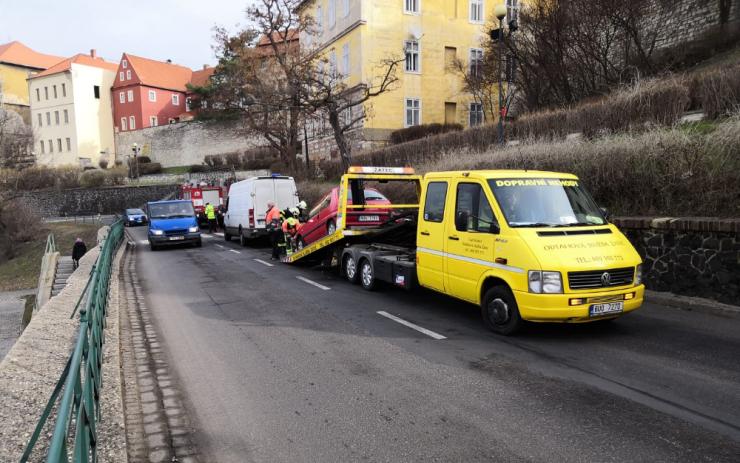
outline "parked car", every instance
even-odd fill
[[[316,241],[326,236],[332,235],[336,230],[337,215],[339,202],[339,187],[335,187],[310,210],[308,220],[301,228],[297,241],[299,248]],[[346,228],[377,227],[387,223],[391,215],[391,209],[381,209],[372,208],[365,210],[347,210]],[[391,203],[382,193],[372,188],[364,188],[365,205],[375,206],[390,205]],[[352,205],[351,190],[348,194],[347,204]]]
[[[224,221],[224,237],[227,242],[233,237],[239,237],[241,245],[246,245],[246,240],[269,234],[265,222],[268,201],[273,201],[280,210],[296,206],[299,201],[295,182],[293,177],[274,174],[270,176],[255,177],[234,183],[230,186],[226,206]]]
[[[131,208],[129,209],[125,209],[122,215],[122,218],[124,222],[124,226],[138,226],[147,224],[148,221],[146,213],[141,209],[137,208]]]
[[[176,200],[172,201],[161,201],[148,203],[147,208],[149,219],[148,239],[152,250],[156,250],[159,246],[182,244],[192,244],[199,248],[202,244],[201,235],[192,201],[186,200]]]

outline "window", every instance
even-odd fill
[[[350,0],[342,0],[343,8],[343,17],[347,17],[349,15],[350,9]]]
[[[66,109],[62,112],[64,112],[64,123],[67,124],[69,123],[69,114],[67,109]]]
[[[179,106],[179,95],[177,94],[173,94],[172,97],[172,104],[175,106]]]
[[[53,94],[55,99],[59,98],[58,97],[57,86],[55,85],[53,85]]]
[[[67,151],[71,151],[71,140],[68,136],[66,139],[66,143]]]
[[[54,113],[55,117],[55,124],[58,125],[60,124],[60,116],[59,111],[55,111]]]
[[[457,57],[456,53],[457,51],[455,47],[445,47],[445,71],[447,72],[454,71],[455,67],[455,64]]]
[[[155,127],[158,126],[158,120],[157,116],[150,116],[150,125],[151,127]]]
[[[65,97],[67,96],[66,89],[66,85],[67,84],[63,83],[61,85],[62,92],[62,96]]]
[[[411,13],[418,14],[419,12],[419,6],[420,0],[404,0],[405,5],[404,6],[404,12],[407,13]]]
[[[38,125],[39,127],[43,126],[42,120],[43,122],[42,114],[40,113],[37,114],[38,121]]]
[[[100,99],[100,86],[96,85],[94,87],[94,95],[95,99]]]
[[[467,232],[475,232],[490,233],[499,229],[489,202],[481,185],[476,183],[460,183],[457,187],[457,193],[455,215],[455,226],[458,231]]]
[[[36,92],[37,101],[40,101],[40,89],[38,88],[37,87]]]
[[[333,77],[337,74],[337,62],[336,53],[333,49],[330,54],[329,64],[330,68],[330,72]]]
[[[127,119],[126,117],[122,117],[121,120],[121,129],[122,131],[126,131],[127,129]]]
[[[343,111],[344,121],[344,123],[345,127],[349,127],[352,123],[353,117],[352,111],[352,107],[349,107]]]
[[[135,118],[134,116],[130,116],[129,119],[129,129],[131,130],[135,130],[136,126],[135,122]]]
[[[63,151],[62,146],[62,139],[58,137],[57,142],[58,151],[61,152]]]
[[[330,29],[334,27],[336,22],[336,0],[329,0],[328,5],[328,25]]]
[[[131,70],[127,70],[126,73],[126,78],[127,80],[131,80]]]
[[[322,32],[323,24],[323,14],[322,7],[319,5],[316,10],[316,16],[315,20],[317,31],[320,35],[323,31]]]
[[[125,76],[124,71],[120,71],[119,74],[119,79],[120,81],[124,81],[125,80]]]
[[[477,77],[482,76],[483,56],[483,49],[471,49],[470,52],[469,72],[471,77]]]
[[[482,124],[484,120],[483,106],[481,103],[477,103],[473,102],[475,103],[470,103],[469,108],[469,124],[471,127]]]
[[[134,100],[134,94],[133,90],[128,90],[127,92],[128,102],[133,102]]]
[[[156,91],[154,90],[149,90],[148,93],[148,98],[150,102],[156,102]]]
[[[483,0],[469,0],[469,18],[470,22],[477,23],[483,23]]]
[[[445,123],[450,124],[457,123],[457,106],[456,102],[445,102]]]
[[[125,70],[126,69],[128,64],[126,59],[125,59],[123,60],[122,61],[122,66]]]
[[[121,103],[125,103],[126,99],[125,96],[125,92],[119,92],[119,102]]]
[[[520,5],[518,0],[506,0],[507,13],[506,20],[508,23],[514,20],[518,21]]]
[[[420,72],[419,47],[419,43],[415,40],[410,41],[404,41],[405,59],[405,68],[406,72]]]
[[[46,112],[46,126],[51,125],[51,114],[50,112]]]
[[[54,151],[53,140],[49,139],[47,143],[48,143],[49,153],[53,153]]]
[[[186,97],[185,102],[185,110],[186,112],[190,112],[192,107],[192,100],[190,97]]]
[[[48,87],[44,87],[45,93],[45,100],[48,100],[49,98],[49,94]]]
[[[42,139],[40,142],[40,150],[42,154],[45,154],[45,143]]]
[[[344,44],[342,52],[342,69],[344,76],[350,76],[350,57],[349,52],[350,54],[349,44]]]
[[[405,127],[409,127],[413,126],[420,125],[421,121],[421,104],[420,99],[415,99],[407,98],[405,101]]]
[[[447,189],[447,182],[430,182],[427,188],[423,218],[425,221],[434,222],[442,222],[444,218],[444,214]]]

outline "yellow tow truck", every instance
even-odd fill
[[[599,208],[576,176],[563,173],[515,170],[440,172],[416,175],[411,168],[352,167],[341,179],[336,229],[334,233],[285,258],[290,263],[320,257],[337,265],[347,280],[373,291],[380,281],[408,289],[419,285],[480,306],[483,320],[490,329],[503,335],[514,333],[524,322],[586,322],[616,318],[641,306],[644,294],[641,258],[628,240],[606,217],[605,211]],[[346,227],[342,219],[351,209],[370,210],[374,208],[392,209],[391,220],[379,227]],[[374,206],[363,202],[362,193],[369,183],[393,200],[391,205]]]

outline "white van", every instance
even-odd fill
[[[246,240],[268,234],[265,222],[268,201],[274,201],[277,207],[281,210],[298,205],[299,200],[295,180],[291,177],[274,174],[270,176],[254,177],[232,184],[229,190],[224,221],[225,228],[224,233],[225,240],[229,241],[232,237],[239,237],[241,245],[246,245]]]

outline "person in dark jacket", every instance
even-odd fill
[[[76,269],[79,267],[79,261],[84,255],[87,251],[87,247],[82,239],[78,237],[74,243],[72,252],[73,268]]]

